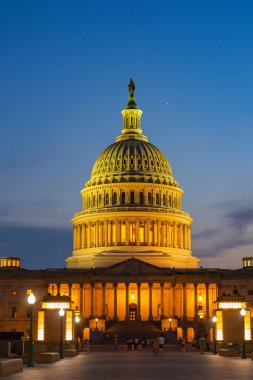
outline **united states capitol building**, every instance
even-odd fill
[[[236,270],[198,267],[199,260],[191,250],[191,215],[182,209],[183,191],[174,176],[169,161],[161,151],[149,141],[143,133],[141,123],[142,111],[138,108],[135,97],[135,83],[130,79],[128,102],[122,112],[123,124],[121,132],[114,142],[106,148],[95,161],[90,177],[81,191],[82,201],[82,210],[73,216],[73,251],[66,260],[66,268],[59,269],[29,270],[23,268],[19,258],[2,257],[0,271],[0,333],[22,332],[25,338],[29,327],[27,296],[32,290],[37,299],[34,308],[34,333],[35,341],[52,341],[52,330],[57,324],[57,317],[51,318],[54,311],[64,299],[70,301],[66,308],[65,340],[74,341],[74,318],[77,314],[80,319],[78,334],[81,339],[88,339],[92,333],[126,335],[132,331],[139,334],[150,334],[174,331],[178,337],[183,337],[188,341],[198,334],[200,319],[209,339],[213,339],[212,316],[217,313],[217,337],[223,340],[221,307],[217,306],[217,300],[226,297],[226,303],[231,296],[231,305],[238,298],[238,308],[243,307],[247,308],[247,318],[251,318],[252,307],[246,301],[253,302],[253,257],[244,258],[241,268]]]

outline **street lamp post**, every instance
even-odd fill
[[[95,329],[98,330],[97,323],[98,325],[98,318],[95,318],[96,325]]]
[[[63,310],[62,307],[59,311],[60,321],[61,321],[60,326],[60,351],[59,349],[60,353],[60,359],[64,359],[64,355],[63,338],[63,318],[65,314],[64,308]]]
[[[172,318],[169,318],[169,324],[170,322],[169,329],[169,330],[173,329],[171,327]]]
[[[75,317],[75,342],[77,352],[78,350],[78,337],[77,330],[77,326],[80,321],[80,318],[77,314]]]
[[[30,308],[30,323],[29,336],[28,355],[28,359],[27,366],[30,367],[34,367],[34,358],[33,339],[33,306],[35,303],[36,299],[33,293],[34,292],[31,292],[28,297],[28,302],[31,307]]]
[[[216,339],[216,327],[217,317],[215,316],[214,315],[212,319],[213,323],[213,354],[215,355],[217,354]]]
[[[246,311],[243,307],[240,311],[241,317],[242,315],[243,325],[243,333],[242,350],[242,359],[246,359],[247,357],[246,352],[245,335],[245,323],[244,318],[246,314]]]

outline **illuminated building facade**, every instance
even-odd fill
[[[2,258],[0,272],[0,292],[4,301],[0,306],[0,332],[22,331],[26,334],[29,322],[27,315],[26,296],[31,288],[40,302],[50,293],[51,297],[67,296],[72,302],[68,308],[68,328],[66,334],[66,341],[73,341],[73,333],[68,332],[75,327],[71,320],[75,314],[80,315],[82,338],[88,338],[93,330],[120,335],[128,329],[131,323],[139,324],[139,334],[153,333],[153,327],[162,333],[172,329],[189,341],[197,334],[200,319],[204,321],[206,334],[212,339],[212,319],[217,298],[232,291],[235,284],[241,294],[250,300],[253,296],[253,273],[252,258],[245,258],[243,268],[239,270],[203,269],[198,267],[198,259],[191,254],[191,228],[192,220],[189,214],[182,210],[182,199],[183,191],[173,176],[170,165],[164,154],[143,135],[141,127],[141,119],[142,111],[138,109],[134,96],[135,86],[130,79],[128,104],[122,112],[123,120],[123,129],[116,141],[103,151],[94,164],[90,179],[81,192],[82,198],[82,211],[75,214],[72,220],[73,226],[73,251],[71,256],[66,259],[67,269],[24,270],[17,258]],[[50,315],[50,306],[38,302],[34,335],[37,340],[44,340],[45,315]],[[247,322],[250,317],[250,307],[248,307]]]

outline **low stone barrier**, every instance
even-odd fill
[[[35,362],[38,363],[53,363],[60,360],[60,354],[57,352],[48,352],[46,353],[41,353],[35,357]]]
[[[64,357],[74,357],[78,355],[78,351],[75,349],[68,349],[70,350],[65,350],[64,353]]]
[[[235,349],[231,348],[232,349],[220,349],[219,348],[218,353],[220,356],[233,357],[239,356],[239,354]]]
[[[23,360],[21,359],[8,359],[4,360],[0,360],[0,377],[1,377],[5,376],[24,371],[23,370]]]

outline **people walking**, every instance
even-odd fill
[[[152,350],[154,355],[157,356],[158,356],[159,350],[159,342],[157,337],[153,337],[155,338],[152,340]]]
[[[164,347],[165,339],[161,334],[157,339],[158,339],[160,352],[162,352]]]
[[[201,354],[203,355],[205,351],[206,345],[206,338],[204,337],[200,337],[198,341],[200,349]]]

